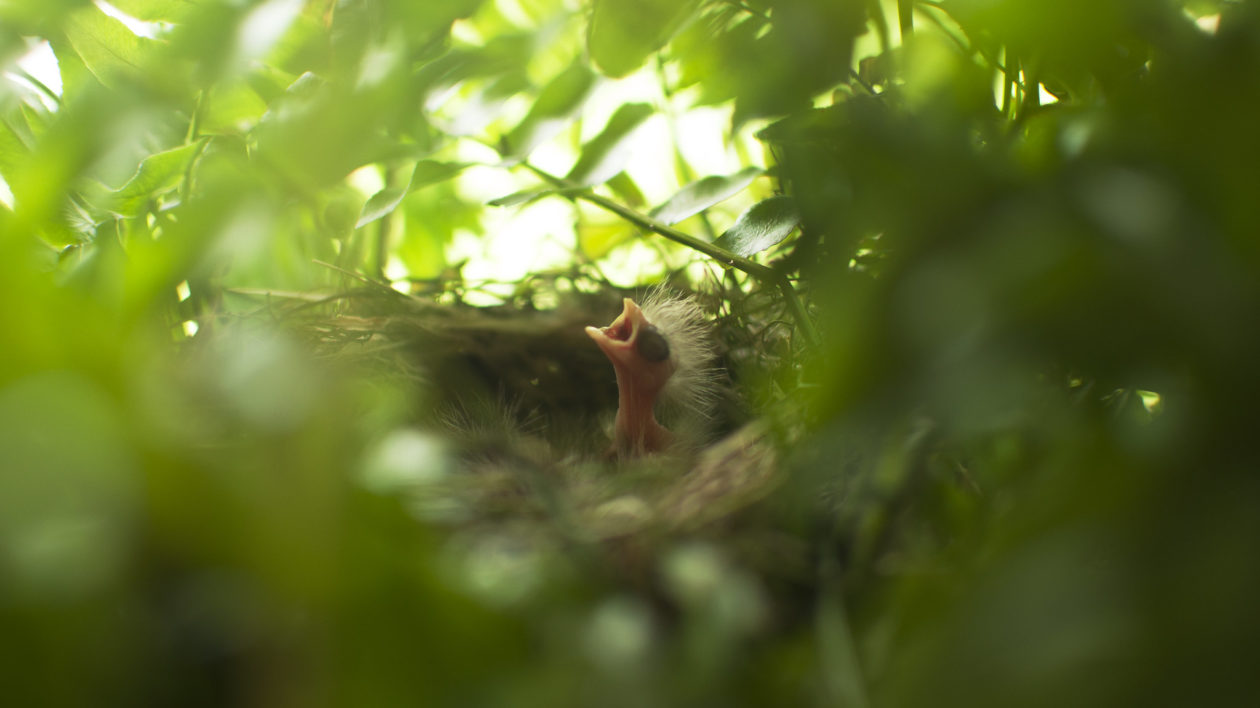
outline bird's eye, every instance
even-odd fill
[[[656,363],[666,360],[670,354],[670,349],[668,341],[655,326],[647,325],[639,333],[635,343],[635,348],[642,357],[650,362]]]

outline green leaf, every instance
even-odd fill
[[[111,0],[110,4],[126,14],[139,20],[151,22],[178,22],[183,20],[197,5],[189,0]]]
[[[0,177],[11,183],[17,177],[19,166],[23,164],[35,148],[37,144],[38,133],[42,131],[45,110],[31,92],[20,102],[9,103],[5,102],[0,113]],[[18,85],[0,86],[0,90],[18,94],[20,90]]]
[[[513,155],[524,157],[540,144],[556,134],[577,115],[593,86],[595,75],[581,62],[576,62],[556,77],[544,88],[526,116],[507,136],[507,141]]]
[[[0,177],[7,182],[12,182],[17,174],[20,165],[24,163],[30,153],[30,149],[23,139],[22,134],[14,129],[19,124],[11,121],[9,116],[0,116]]]
[[[748,167],[732,175],[726,176],[709,176],[688,184],[668,200],[652,211],[652,216],[666,225],[673,225],[731,197],[744,189],[764,171],[757,167]]]
[[[588,31],[587,41],[591,58],[603,73],[611,77],[625,76],[640,67],[650,54],[662,47],[678,29],[693,13],[699,4],[697,0],[595,0]]]
[[[548,188],[534,188],[519,191],[490,201],[487,204],[494,207],[507,207],[525,204],[536,200],[551,193],[556,190]]]
[[[364,205],[360,216],[354,228],[360,228],[380,219],[394,211],[406,195],[408,190],[404,187],[394,187],[383,189],[372,195]]]
[[[424,65],[417,75],[417,84],[427,93],[451,87],[473,78],[499,77],[504,75],[523,72],[532,54],[533,48],[533,37],[527,34],[513,34],[491,38],[482,47],[453,49]]]
[[[57,26],[66,14],[89,4],[90,0],[2,0],[0,4],[0,27],[18,34],[35,35],[43,28]]]
[[[431,160],[422,160],[417,163],[411,179],[409,189],[413,191],[455,177],[468,167],[468,163],[447,163]]]
[[[633,103],[620,106],[600,134],[583,146],[579,159],[567,176],[566,180],[585,186],[592,186],[608,180],[619,172],[629,158],[631,149],[631,139],[636,129],[655,111],[650,105],[643,103]]]
[[[799,213],[791,197],[779,196],[761,201],[744,212],[732,227],[715,240],[715,244],[742,257],[749,257],[781,242],[797,227],[800,221]]]
[[[642,192],[632,178],[622,170],[607,181],[607,185],[621,200],[626,205],[636,209],[640,208],[645,204],[646,200]]]
[[[282,98],[288,90],[299,78],[270,65],[260,64],[245,75],[244,80],[263,102],[269,104]]]
[[[95,6],[90,6],[74,13],[68,17],[64,25],[64,32],[74,52],[96,79],[106,86],[114,88],[116,76],[124,75],[139,76],[143,74],[147,61],[157,45],[154,41],[139,37],[118,20],[108,16]]]
[[[183,177],[188,166],[204,147],[207,140],[203,139],[177,148],[153,154],[142,160],[132,178],[121,187],[105,196],[106,204],[99,205],[123,217],[135,217],[142,213],[146,205],[159,194],[175,187]]]
[[[469,165],[461,163],[447,163],[430,160],[420,160],[416,165],[406,186],[383,189],[372,196],[364,206],[355,228],[360,228],[393,212],[399,205],[407,194],[422,188],[455,177]]]
[[[236,80],[223,82],[202,94],[201,123],[203,131],[209,133],[232,133],[239,132],[241,126],[254,124],[266,113],[268,106],[259,93],[244,81]]]
[[[370,129],[373,124],[372,111],[379,107],[380,94],[369,92],[353,92],[343,81],[328,81],[308,71],[294,81],[281,98],[273,102],[253,130],[256,141],[256,153],[279,170],[299,189],[322,189],[342,181],[350,172],[362,166],[406,156],[408,146],[387,136],[385,131]]]

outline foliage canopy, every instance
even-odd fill
[[[1241,705],[1256,694],[1260,519],[1254,408],[1260,394],[1260,169],[1260,5],[1244,0],[261,0],[0,0],[0,405],[0,695],[13,704],[396,704]],[[497,300],[526,311],[669,274],[710,296],[738,391],[780,448],[783,472],[773,492],[712,523],[619,544],[573,536],[556,545],[530,545],[540,524],[451,526],[409,506],[397,480],[415,485],[448,474],[449,441],[418,423],[442,377],[400,377],[328,352],[373,315]],[[467,244],[510,251],[518,278],[486,284]],[[25,60],[34,49],[56,58],[53,76]],[[548,237],[521,247],[512,240],[529,227]]]

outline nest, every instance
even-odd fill
[[[408,491],[421,515],[444,508],[447,521],[475,525],[527,524],[557,537],[616,538],[655,530],[692,528],[725,518],[767,494],[777,481],[777,453],[767,425],[753,422],[738,379],[725,374],[771,363],[784,349],[773,300],[762,301],[759,315],[753,296],[699,293],[670,284],[712,317],[715,361],[723,379],[708,403],[705,440],[690,451],[616,466],[602,457],[617,404],[617,386],[612,366],[583,330],[588,325],[606,325],[621,309],[622,297],[643,298],[644,292],[605,287],[593,293],[554,287],[554,281],[497,306],[475,307],[456,297],[428,298],[406,295],[375,285],[328,295],[292,295],[281,300],[273,292],[257,316],[266,315],[296,333],[319,355],[360,368],[415,391],[414,426],[442,437],[455,471],[435,485],[431,480]],[[670,426],[670,412],[664,410],[661,421]],[[684,404],[675,414],[692,414]]]

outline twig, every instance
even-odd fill
[[[380,281],[369,278],[334,264],[318,259],[312,259],[313,263],[330,269],[365,284],[389,293],[396,296],[405,297],[407,296],[395,290],[387,284]]]

